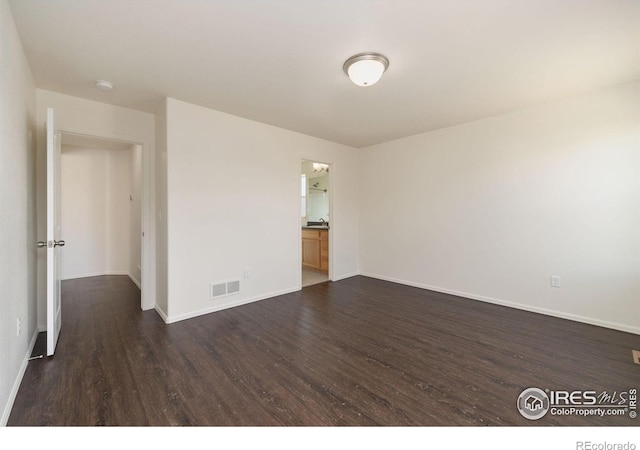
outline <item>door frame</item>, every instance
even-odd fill
[[[298,161],[297,174],[297,182],[296,187],[298,219],[297,238],[298,258],[297,268],[298,266],[298,282],[297,286],[298,290],[302,289],[302,218],[300,212],[300,179],[302,174],[301,169],[302,163],[306,161],[324,164],[329,167],[329,243],[328,274],[329,281],[334,281],[333,271],[334,267],[333,261],[334,255],[334,221],[335,217],[334,212],[335,172],[335,164],[328,162],[324,162],[315,158],[303,157]]]
[[[149,310],[155,307],[156,274],[155,269],[155,242],[156,238],[155,221],[155,179],[154,175],[155,159],[150,147],[149,141],[135,137],[69,127],[65,127],[55,131],[64,134],[70,134],[102,139],[118,141],[133,145],[140,145],[142,149],[141,175],[142,181],[141,191],[142,193],[141,228],[140,232],[144,234],[141,239],[141,310]]]

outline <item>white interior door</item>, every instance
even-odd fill
[[[55,133],[54,122],[54,112],[53,108],[48,108],[46,126],[47,158],[47,240],[46,244],[47,250],[47,356],[53,356],[61,328],[61,293],[60,270],[60,247],[64,246],[64,241],[60,239],[60,168],[61,138],[60,133]]]

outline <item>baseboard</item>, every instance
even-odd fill
[[[295,287],[267,294],[250,298],[248,298],[233,300],[232,297],[227,297],[226,302],[221,304],[217,304],[210,307],[187,313],[175,316],[170,316],[164,321],[169,324],[218,311],[235,307],[278,296],[300,291],[299,287]]]
[[[39,332],[40,331],[36,330],[28,346],[27,352],[24,358],[10,393],[1,418],[0,419],[0,426],[3,427],[7,425],[10,414],[21,384],[24,375]]]
[[[159,306],[156,304],[153,308],[160,316],[163,320],[165,323],[169,323],[168,320],[169,320],[168,317],[167,313]]]
[[[122,276],[128,276],[131,280],[140,290],[142,289],[140,280],[136,279],[130,272],[118,271],[113,271],[111,272],[102,272],[96,273],[78,274],[62,278],[62,280],[68,280],[101,276],[115,276],[113,275]]]
[[[61,278],[63,280],[69,280],[73,279],[93,277],[100,276],[125,275],[131,277],[130,272],[122,271],[111,271],[107,272],[100,272],[80,274],[77,274]]]
[[[128,276],[135,285],[142,291],[141,282],[134,277],[131,273],[127,273]]]
[[[484,302],[526,311],[583,323],[640,335],[640,327],[635,327],[627,325],[564,312],[550,309],[527,305],[480,295],[443,288],[439,287],[385,276],[371,273],[363,272],[359,275],[419,288]]]
[[[357,272],[347,274],[338,276],[333,278],[332,281],[334,281],[334,282],[361,275]]]

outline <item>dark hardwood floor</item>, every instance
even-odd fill
[[[127,277],[105,276],[63,282],[63,325],[55,357],[30,361],[9,420],[9,425],[207,425],[361,425],[440,425],[639,425],[640,419],[617,417],[546,416],[534,422],[521,417],[515,406],[521,390],[530,387],[573,390],[619,391],[640,387],[640,366],[632,363],[631,348],[640,349],[640,336],[554,318],[363,277],[311,286],[298,292],[168,325],[154,311],[140,312],[140,292]]]

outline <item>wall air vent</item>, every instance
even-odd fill
[[[226,283],[227,287],[227,294],[231,294],[238,293],[240,290],[240,281],[238,280],[236,281],[231,281]]]
[[[218,283],[210,283],[210,300],[216,299],[222,297],[229,295],[235,294],[240,292],[240,280],[235,280],[231,281]]]

